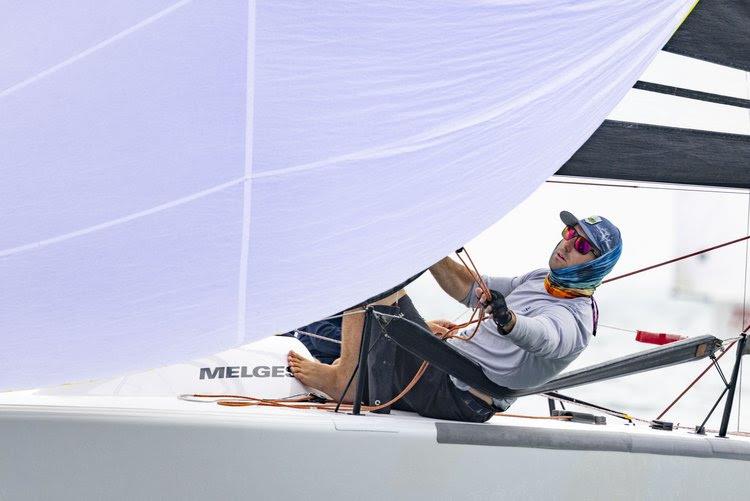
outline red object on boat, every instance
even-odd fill
[[[684,339],[686,339],[686,336],[676,335],[677,334],[655,333],[638,330],[636,332],[636,341],[653,344],[662,345],[667,344]]]

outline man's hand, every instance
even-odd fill
[[[515,318],[512,311],[508,309],[504,296],[499,291],[490,290],[491,298],[484,293],[481,288],[476,288],[475,293],[480,302],[485,308],[487,314],[491,315],[500,333],[503,334],[510,332],[515,324]]]
[[[445,335],[457,326],[451,321],[439,319],[426,322],[428,326],[435,335],[440,336]]]

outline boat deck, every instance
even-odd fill
[[[712,435],[700,436],[683,430],[661,431],[611,420],[606,426],[548,420],[497,416],[482,425],[428,419],[409,413],[351,415],[320,410],[304,410],[262,407],[229,407],[162,397],[65,396],[37,395],[33,390],[0,394],[0,435],[5,453],[0,456],[0,499],[207,499],[244,497],[275,498],[303,495],[308,499],[355,496],[359,499],[381,499],[385,496],[440,499],[476,498],[503,493],[513,499],[544,497],[586,499],[616,498],[663,499],[664,493],[689,498],[697,496],[730,497],[734,478],[746,474],[750,463],[750,439],[744,437],[717,438]]]

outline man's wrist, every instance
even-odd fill
[[[516,315],[512,310],[508,310],[510,316],[510,320],[505,324],[500,327],[500,334],[506,335],[510,333],[514,327],[516,323]]]

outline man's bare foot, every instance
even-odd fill
[[[339,374],[336,366],[327,365],[317,361],[305,358],[291,350],[288,355],[288,363],[295,378],[297,378],[302,384],[321,391],[334,398],[338,398],[343,388],[339,388]]]

